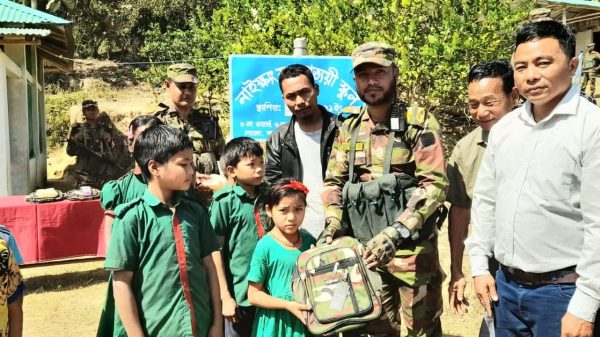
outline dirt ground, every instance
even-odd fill
[[[107,276],[102,267],[104,261],[87,261],[48,266],[27,267],[22,270],[26,280],[28,289],[24,301],[24,336],[31,337],[53,336],[72,337],[80,337],[95,336],[98,321],[105,297]],[[483,313],[472,291],[472,285],[470,280],[467,289],[467,296],[471,305],[469,313],[462,317],[450,313],[447,304],[447,285],[448,277],[444,286],[444,313],[442,317],[444,336],[449,337],[472,337],[477,335]],[[440,249],[442,264],[449,277],[449,250],[445,226],[440,234]],[[469,266],[465,258],[465,267]]]

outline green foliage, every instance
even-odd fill
[[[95,57],[124,60],[138,59],[138,51],[144,42],[144,34],[154,25],[158,26],[162,32],[176,29],[185,30],[189,28],[187,24],[196,14],[197,10],[210,16],[216,5],[217,0],[86,0],[37,0],[37,9],[46,9],[61,17],[71,20],[73,24],[73,32],[76,43],[76,52],[79,58]],[[28,6],[31,0],[20,0]]]
[[[85,92],[75,92],[71,93],[60,93],[46,96],[45,99],[46,131],[48,148],[53,149],[61,146],[67,141],[70,124],[70,116],[69,109],[74,105],[80,105],[85,96]]]
[[[227,103],[218,97],[228,97],[228,55],[233,54],[291,54],[293,38],[306,37],[308,41],[308,53],[312,55],[349,55],[357,45],[370,40],[380,40],[392,44],[398,53],[399,81],[399,96],[408,101],[415,101],[433,110],[455,113],[463,108],[466,94],[466,76],[471,65],[485,60],[509,58],[516,28],[519,22],[524,19],[532,4],[530,0],[513,1],[497,0],[378,0],[282,0],[278,1],[256,0],[223,0],[210,16],[199,9],[195,19],[189,22],[189,28],[166,32],[158,25],[152,25],[146,35],[141,54],[152,61],[189,60],[198,65],[200,76],[199,92],[205,93],[202,97],[209,105]],[[162,79],[164,66],[158,66],[146,74],[139,73],[140,77],[156,86]]]

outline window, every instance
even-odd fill
[[[33,75],[33,70],[32,55],[33,57],[32,46],[27,45],[29,46],[25,46],[25,48],[26,68],[29,73],[29,74]]]
[[[29,157],[30,159],[35,157],[34,142],[34,134],[33,101],[33,88],[31,83],[27,83],[27,94],[28,116],[28,131],[29,140],[28,144],[29,148]]]
[[[38,123],[39,139],[39,152],[40,154],[46,151],[45,135],[44,134],[45,130],[44,109],[44,97],[40,89],[38,92],[38,110],[37,108],[38,115],[39,125]]]

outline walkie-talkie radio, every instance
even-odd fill
[[[390,124],[391,130],[402,133],[406,132],[406,116],[407,108],[406,104],[396,99],[392,105],[390,115]]]

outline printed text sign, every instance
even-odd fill
[[[350,57],[333,57],[307,56],[303,57],[285,56],[233,55],[229,58],[231,123],[231,138],[244,136],[253,138],[260,141],[265,141],[272,132],[279,126],[289,121],[291,114],[283,102],[278,80],[279,73],[287,66],[296,63],[309,66],[320,89],[318,103],[331,112],[337,114],[346,106],[362,104],[356,92],[354,84]]]

